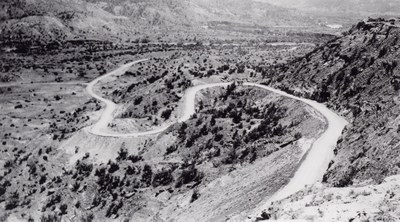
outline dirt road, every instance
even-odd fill
[[[305,185],[310,185],[322,179],[323,175],[326,171],[329,163],[333,156],[333,150],[344,128],[347,124],[346,120],[330,110],[324,105],[314,101],[297,97],[267,86],[255,83],[243,83],[244,86],[261,88],[280,95],[286,97],[306,103],[324,116],[328,124],[326,131],[316,140],[307,154],[294,176],[288,184],[270,198],[265,200],[259,207],[248,213],[253,218],[263,210],[267,208],[271,201],[284,198],[302,189]],[[106,104],[106,106],[100,118],[96,124],[89,128],[89,132],[98,136],[111,137],[135,137],[156,134],[163,132],[174,123],[171,123],[153,130],[143,132],[127,133],[110,132],[106,130],[108,124],[112,122],[114,112],[117,107],[115,103],[96,94],[93,89],[96,84],[108,77],[113,76],[118,76],[123,74],[133,65],[147,60],[139,60],[122,66],[116,70],[100,77],[88,84],[87,89],[88,93],[96,99]],[[226,87],[232,83],[214,83],[199,85],[189,88],[185,93],[183,100],[182,114],[178,121],[179,122],[187,121],[195,112],[196,94],[200,91],[208,88],[217,87]]]

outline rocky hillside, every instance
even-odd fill
[[[114,14],[131,18],[144,25],[165,26],[172,25],[180,25],[193,26],[206,25],[210,22],[231,22],[264,25],[309,25],[313,23],[311,19],[303,16],[292,9],[286,9],[266,3],[252,0],[248,1],[236,0],[188,0],[184,1],[174,0],[110,0],[88,0],[86,1],[100,5],[106,11]]]
[[[286,7],[292,7],[299,8],[307,10],[314,10],[337,11],[346,12],[367,13],[371,13],[386,14],[390,15],[391,14],[395,15],[399,13],[400,7],[400,2],[396,0],[350,0],[352,1],[344,0],[283,0],[279,1],[269,0],[264,1],[281,6]]]
[[[360,22],[352,28],[342,37],[333,40],[309,53],[304,57],[276,69],[264,75],[268,82],[295,94],[302,94],[313,99],[324,102],[343,115],[352,123],[347,128],[335,151],[336,156],[332,162],[323,180],[338,187],[351,185],[366,180],[381,181],[387,176],[400,173],[400,163],[398,158],[400,151],[399,127],[400,101],[399,93],[400,87],[400,68],[399,64],[400,42],[400,34],[399,21],[388,21],[379,19]]]
[[[134,23],[123,17],[116,16],[103,10],[95,4],[90,4],[80,0],[69,1],[65,0],[47,1],[49,0],[35,0],[31,1],[23,0],[11,1],[7,0],[0,3],[0,41],[17,41],[40,42],[49,42],[53,40],[61,41],[66,39],[83,38],[98,38],[111,36],[120,38],[132,34],[135,30]]]
[[[80,0],[69,1],[65,0],[31,0],[21,0],[13,1],[7,0],[0,3],[0,40],[7,41],[34,41],[39,40],[45,42],[52,40],[60,40],[78,38],[92,38],[99,39],[113,37],[113,39],[125,40],[147,35],[153,36],[157,33],[173,33],[177,31],[185,31],[187,36],[191,33],[200,31],[211,24],[242,24],[254,26],[284,26],[294,27],[302,26],[313,27],[317,23],[309,17],[297,12],[293,9],[286,9],[257,1],[225,0],[216,1],[206,0],[188,0],[184,1],[174,0]]]
[[[400,195],[398,195],[399,190],[400,176],[393,176],[385,179],[384,183],[377,185],[372,185],[356,187],[340,188],[331,188],[321,184],[317,184],[294,195],[284,200],[274,203],[269,210],[264,213],[265,216],[270,215],[272,219],[283,221],[296,219],[300,221],[315,221],[326,222],[330,221],[334,222],[339,221],[398,221],[400,217]]]

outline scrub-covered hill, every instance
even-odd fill
[[[318,48],[304,57],[282,66],[274,70],[268,70],[265,75],[266,80],[276,86],[296,94],[300,94],[322,102],[326,102],[331,107],[346,116],[351,123],[344,132],[343,140],[339,141],[335,152],[336,156],[332,162],[323,180],[338,187],[351,185],[360,181],[371,180],[380,182],[387,176],[400,173],[400,162],[398,158],[400,152],[399,127],[399,117],[400,111],[399,107],[400,71],[399,62],[400,44],[399,40],[400,34],[399,22],[394,20],[390,21],[379,19],[371,19],[357,24],[341,37],[337,38]]]
[[[314,27],[317,22],[293,9],[286,9],[266,3],[254,1],[228,0],[215,1],[205,0],[191,0],[187,1],[169,0],[151,0],[147,1],[139,0],[76,0],[72,1],[62,0],[31,0],[21,0],[13,1],[7,0],[0,3],[0,41],[8,41],[49,42],[54,40],[59,41],[79,38],[80,39],[134,40],[144,36],[152,37],[179,32],[186,32],[185,39],[190,33],[207,32],[208,26],[243,26],[242,29],[259,29],[266,26],[271,27],[279,26],[288,27]]]

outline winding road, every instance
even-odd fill
[[[244,83],[243,86],[254,87],[260,88],[280,95],[289,98],[303,102],[307,104],[324,116],[328,124],[326,131],[315,141],[293,177],[287,185],[273,195],[272,198],[266,199],[260,206],[255,209],[250,214],[255,216],[268,207],[271,201],[278,200],[285,198],[309,185],[321,180],[328,167],[329,163],[333,156],[333,150],[345,126],[348,124],[346,120],[330,110],[324,105],[312,100],[297,97],[276,89],[263,85],[255,83]],[[132,65],[148,60],[144,59],[126,64],[114,71],[99,77],[88,84],[87,91],[90,95],[101,102],[105,103],[106,107],[97,123],[88,128],[90,133],[96,135],[106,137],[134,137],[159,134],[175,123],[170,123],[166,125],[150,131],[130,133],[124,133],[110,132],[106,131],[108,124],[112,122],[114,112],[117,107],[115,103],[96,94],[93,89],[96,84],[108,77],[123,75]],[[217,87],[226,87],[232,83],[228,82],[226,83],[215,83],[199,85],[189,88],[185,93],[183,100],[183,115],[179,118],[178,122],[183,122],[188,120],[195,112],[195,99],[197,92],[208,88]]]
[[[325,105],[312,100],[297,97],[276,89],[263,85],[252,83],[246,83],[243,85],[258,87],[298,101],[304,102],[323,115],[327,122],[328,126],[324,133],[314,142],[300,166],[295,173],[294,177],[290,180],[288,184],[282,188],[271,197],[267,199],[258,207],[251,211],[250,215],[254,218],[261,213],[264,209],[268,209],[272,201],[275,201],[283,199],[303,189],[307,185],[311,185],[322,180],[323,176],[328,168],[330,162],[334,156],[333,151],[343,130],[348,123],[345,119],[329,109]]]

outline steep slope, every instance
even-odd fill
[[[249,1],[235,0],[221,0],[217,1],[211,0],[190,0],[187,2],[191,4],[190,10],[196,14],[204,16],[203,21],[228,21],[261,25],[268,26],[295,26],[314,25],[316,23],[306,16],[292,9],[287,9],[283,8],[263,2],[254,1],[254,0]]]
[[[258,0],[260,1],[269,3],[278,6],[286,8],[295,9],[300,11],[319,21],[321,25],[325,25],[330,28],[337,29],[344,27],[341,31],[349,28],[360,20],[369,17],[384,17],[388,18],[393,17],[397,17],[400,13],[400,1],[394,0],[321,0],[282,0],[278,1],[272,0]]]
[[[130,18],[132,21],[133,19],[136,24],[149,27],[150,26],[168,26],[170,27],[174,25],[190,25],[190,18],[186,12],[186,6],[183,1],[175,0],[85,0],[88,2],[97,5],[109,13]]]
[[[65,0],[47,1],[49,0],[36,0],[30,1],[26,0],[10,1],[8,0],[0,4],[1,11],[0,16],[0,40],[5,41],[23,41],[36,42],[34,41],[48,42],[52,40],[59,40],[70,39],[77,37],[97,38],[115,36],[125,36],[135,31],[133,23],[124,17],[114,15],[103,10],[97,6],[80,0],[69,1]]]
[[[99,4],[105,10],[111,13],[128,17],[132,19],[136,19],[140,23],[144,25],[191,25],[195,26],[207,24],[208,22],[217,21],[222,22],[222,21],[253,24],[264,25],[273,25],[277,24],[282,25],[308,24],[313,24],[312,20],[304,16],[292,9],[287,9],[272,5],[264,2],[260,2],[252,0],[245,1],[241,0],[187,0],[184,1],[172,0],[150,1],[138,0],[86,0],[89,2]]]
[[[384,183],[377,185],[370,185],[357,187],[337,188],[326,187],[325,185],[319,184],[304,190],[291,197],[281,201],[274,203],[268,211],[273,219],[286,220],[295,219],[299,220],[327,222],[330,221],[334,222],[339,221],[399,221],[400,217],[400,195],[398,195],[400,188],[400,176],[393,176],[385,179]]]
[[[177,31],[198,32],[200,27],[211,24],[225,24],[230,23],[255,26],[314,27],[317,23],[313,19],[293,9],[286,9],[266,3],[259,2],[252,0],[248,1],[236,0],[221,0],[217,1],[205,0],[188,0],[184,1],[174,0],[76,0],[73,1],[61,0],[52,1],[48,0],[24,0],[12,1],[8,0],[0,4],[0,40],[12,41],[17,40],[31,41],[40,40],[44,42],[51,40],[60,40],[78,38],[91,38],[100,39],[110,37],[121,39],[127,39],[142,35],[160,33],[172,33]]]
[[[259,1],[267,2],[281,6],[286,7],[295,8],[299,8],[305,10],[323,10],[328,11],[330,10],[348,12],[366,13],[385,14],[392,14],[397,15],[400,11],[400,2],[395,0],[339,0],[283,0],[279,1],[271,0],[261,0]]]
[[[358,183],[360,181],[371,180],[380,182],[387,176],[400,173],[400,163],[398,157],[400,153],[399,127],[400,103],[399,91],[400,87],[400,71],[399,62],[400,44],[399,39],[400,35],[399,21],[392,22],[381,20],[371,20],[357,24],[342,37],[333,40],[311,52],[303,58],[294,61],[290,64],[279,67],[265,75],[271,84],[296,94],[301,94],[321,102],[327,102],[329,106],[345,115],[351,123],[344,132],[343,139],[339,141],[335,152],[336,156],[324,178],[326,182],[339,187]]]

